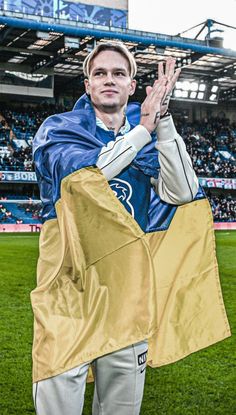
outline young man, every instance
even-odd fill
[[[91,364],[95,383],[92,415],[139,415],[143,394],[148,347],[153,366],[157,365],[156,354],[160,344],[156,342],[156,334],[161,332],[160,317],[168,302],[174,292],[179,295],[180,285],[175,291],[167,287],[175,285],[176,275],[174,269],[170,272],[167,264],[162,268],[163,255],[162,248],[166,243],[173,262],[185,263],[183,248],[175,247],[176,254],[172,256],[166,232],[172,221],[178,220],[177,206],[193,201],[198,191],[198,182],[183,141],[176,131],[168,106],[171,92],[179,75],[179,70],[175,71],[175,60],[167,57],[165,67],[162,62],[158,66],[158,78],[152,86],[147,87],[147,95],[141,106],[134,104],[127,105],[128,99],[135,91],[136,64],[132,55],[121,42],[109,42],[97,46],[84,61],[85,86],[86,92],[77,102],[73,111],[48,118],[39,129],[34,141],[34,159],[44,207],[43,212],[44,223],[40,243],[40,256],[38,266],[38,286],[32,293],[32,303],[35,316],[35,332],[33,352],[34,366],[34,403],[38,415],[82,415],[86,378]],[[174,344],[173,356],[168,358],[171,362],[207,344],[204,340],[187,349]],[[159,287],[156,272],[159,265],[165,280],[164,288]],[[162,299],[158,300],[159,291],[165,292],[165,305],[159,310]],[[174,317],[164,311],[173,328]],[[184,217],[181,217],[177,232],[181,233]],[[196,314],[196,306],[189,316],[190,321]],[[185,339],[193,334],[186,328]],[[204,197],[200,192],[197,199],[201,202]],[[214,335],[207,343],[216,341]],[[196,273],[197,263],[191,273]],[[168,281],[170,273],[173,281]],[[164,335],[169,333],[166,327]]]

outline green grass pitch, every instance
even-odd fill
[[[32,335],[32,314],[29,295],[35,284],[35,274],[38,251],[38,234],[0,234],[0,288],[1,298],[0,339],[1,343],[0,350],[0,415],[25,415],[34,413],[31,395],[31,357]],[[147,369],[146,383],[141,415],[213,415],[220,414],[231,415],[236,414],[236,350],[233,336],[228,339],[192,355],[177,363],[157,369]],[[234,332],[236,320],[236,257],[235,253],[236,239],[236,231],[229,232],[221,231],[216,234],[217,242],[217,248],[224,299],[232,331]],[[93,384],[88,384],[86,392],[85,405],[83,415],[91,415],[91,407]]]

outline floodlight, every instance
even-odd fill
[[[219,86],[210,84],[206,84],[204,81],[199,82],[195,79],[189,80],[187,79],[176,82],[176,86],[173,94],[172,99],[178,100],[189,101],[202,100],[203,102],[207,102],[212,104],[216,104],[218,102],[218,98]]]
[[[202,83],[199,85],[199,91],[200,91],[204,92],[206,88],[206,84]]]
[[[213,87],[212,85],[211,91],[212,93],[216,93],[217,92],[219,87],[215,85]]]
[[[196,82],[191,82],[190,85],[190,90],[193,91],[197,91],[198,89],[198,83]]]
[[[211,94],[209,98],[210,101],[215,101],[217,97],[217,95],[215,94]]]
[[[183,81],[182,84],[182,88],[185,92],[186,91],[190,90],[190,82],[188,81]]]
[[[197,99],[201,99],[201,101],[204,97],[204,93],[202,92],[198,92]]]
[[[177,98],[181,98],[182,96],[182,91],[177,89],[174,91],[174,96]]]
[[[184,98],[188,98],[188,91],[187,90],[183,90],[182,93],[182,97]]]
[[[13,71],[4,71],[9,74],[10,74],[27,81],[41,82],[47,78],[48,76],[49,75],[37,74],[31,74]]]
[[[190,98],[192,99],[196,99],[197,93],[198,92],[192,91],[190,94]]]

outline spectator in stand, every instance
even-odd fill
[[[207,195],[211,204],[214,220],[216,222],[235,222],[236,220],[236,200],[232,198],[231,194],[227,196],[224,194],[220,194],[219,196],[213,195],[208,190]]]

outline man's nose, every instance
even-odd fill
[[[115,84],[115,82],[112,74],[111,73],[107,73],[104,81],[105,84],[110,84],[108,85],[112,84]]]

